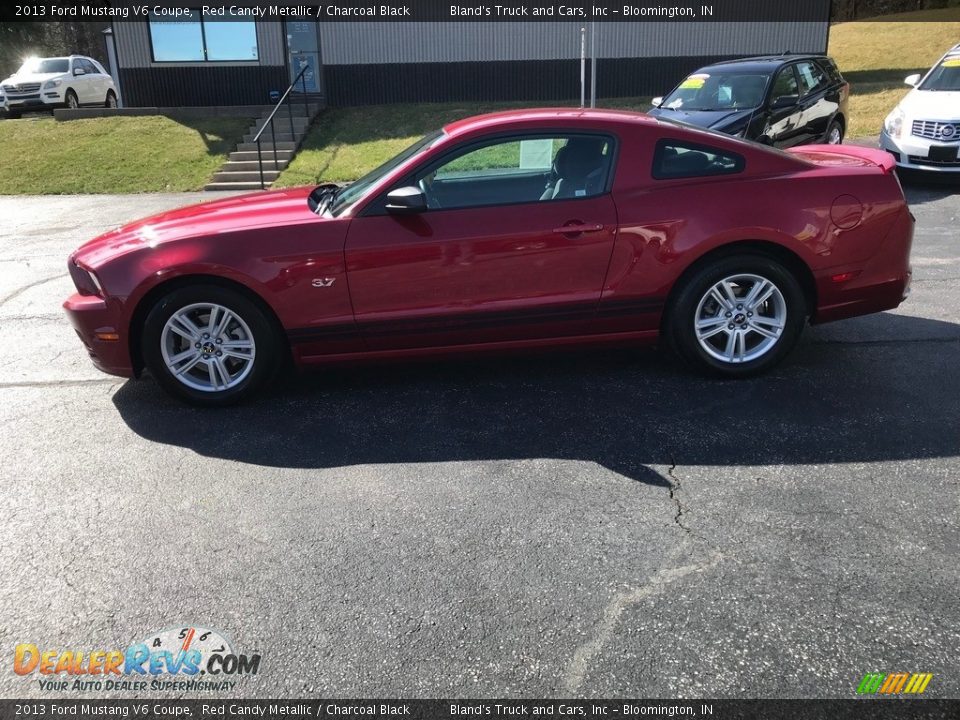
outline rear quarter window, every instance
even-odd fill
[[[740,154],[707,146],[674,139],[661,139],[657,144],[654,154],[652,173],[653,178],[658,180],[667,179],[701,177],[736,174],[742,172],[745,167],[745,158]]]

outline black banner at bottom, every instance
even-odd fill
[[[864,698],[851,700],[519,700],[164,700],[0,700],[0,718],[40,719],[61,718],[84,720],[96,718],[201,718],[212,720],[231,718],[255,718],[266,720],[293,718],[342,718],[361,719],[408,718],[448,720],[462,720],[474,718],[548,718],[589,720],[617,718],[708,718],[712,720],[735,720],[790,718],[897,720],[960,718],[960,700]]]

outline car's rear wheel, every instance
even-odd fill
[[[668,311],[666,331],[675,350],[694,367],[710,374],[728,377],[744,377],[762,373],[780,362],[794,346],[806,321],[806,300],[799,282],[787,268],[772,258],[753,254],[724,257],[702,267],[685,282]]]
[[[831,122],[826,135],[826,140],[827,144],[835,144],[837,145],[842,144],[843,138],[843,126],[836,120]]]
[[[117,99],[115,93],[111,90],[107,92],[105,103],[105,107],[110,108],[117,108]]]
[[[76,94],[72,89],[67,89],[65,96],[65,101],[68,108],[73,109],[77,109],[79,106],[78,98]]]
[[[246,399],[258,391],[271,376],[280,358],[278,337],[271,320],[259,305],[239,292],[216,285],[196,285],[176,289],[158,301],[148,314],[142,333],[142,352],[145,364],[160,385],[171,394],[194,404],[206,406],[224,406]]]

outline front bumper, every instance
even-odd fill
[[[124,377],[135,377],[135,372],[130,354],[129,341],[124,332],[118,301],[88,295],[74,294],[64,302],[63,307],[78,336],[83,343],[95,366],[103,372]],[[117,333],[117,339],[108,341],[102,337]]]
[[[57,108],[66,106],[65,100],[59,91],[45,91],[41,90],[28,95],[14,96],[5,96],[4,100],[0,104],[0,108],[8,112],[16,112]]]
[[[880,133],[880,147],[894,155],[899,168],[922,171],[929,171],[943,173],[960,173],[960,156],[953,162],[946,162],[929,159],[930,147],[959,147],[957,142],[947,143],[930,140],[911,135],[898,138],[890,137],[885,130]]]

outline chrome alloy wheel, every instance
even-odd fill
[[[700,345],[711,357],[726,363],[744,363],[760,358],[776,346],[786,326],[787,306],[783,295],[778,287],[768,279],[752,274],[739,274],[726,277],[709,288],[698,304],[694,320],[696,337]]]
[[[840,128],[838,125],[834,124],[830,129],[827,140],[827,144],[841,144],[842,140],[842,133]]]
[[[221,305],[209,303],[196,303],[184,307],[174,313],[165,323],[160,338],[162,358],[171,375],[187,387],[204,392],[220,392],[238,386],[253,370],[256,351],[254,337],[247,323],[236,313]]]

